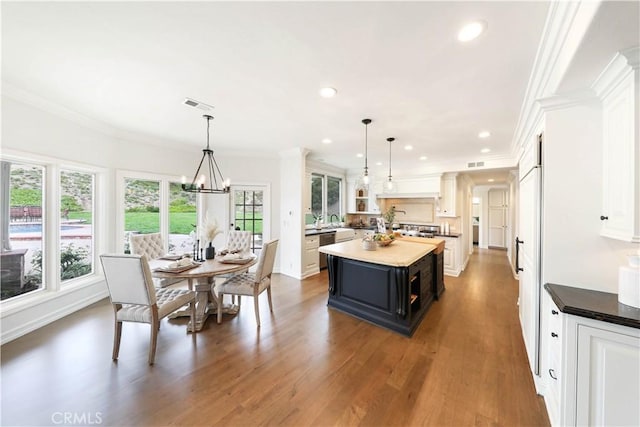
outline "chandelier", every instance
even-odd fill
[[[210,149],[209,138],[209,125],[213,117],[209,115],[202,115],[207,121],[207,144],[205,149],[203,149],[203,155],[190,184],[186,184],[186,178],[182,177],[182,189],[187,192],[200,193],[219,194],[228,193],[230,189],[230,179],[224,179],[213,154],[213,150]],[[204,171],[200,172],[204,165]]]

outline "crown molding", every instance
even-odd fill
[[[520,113],[511,146],[511,152],[515,158],[532,133],[541,113],[538,99],[549,97],[555,93],[594,18],[602,2],[601,0],[586,0],[582,1],[552,1],[547,17]]]
[[[640,62],[640,47],[636,46],[619,52],[615,55],[596,79],[591,87],[597,96],[602,99],[608,95],[613,90],[630,74],[638,70]]]
[[[595,92],[591,89],[586,89],[569,93],[553,95],[545,98],[541,98],[536,101],[544,113],[545,112],[568,108],[581,105],[600,102]]]

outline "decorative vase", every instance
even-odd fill
[[[315,221],[315,228],[319,230],[322,228],[321,224],[321,220],[319,219]]]
[[[212,246],[212,242],[210,242],[208,247],[206,248],[205,253],[205,259],[213,259],[215,256],[215,247]]]

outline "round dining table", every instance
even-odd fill
[[[195,286],[196,296],[196,324],[187,326],[192,333],[201,330],[209,314],[216,314],[218,309],[222,309],[223,313],[234,314],[238,313],[238,306],[234,304],[224,306],[213,290],[214,281],[216,276],[225,275],[246,271],[257,262],[257,258],[254,254],[249,260],[235,260],[225,261],[223,257],[219,255],[213,259],[205,260],[190,268],[182,271],[172,271],[169,267],[173,260],[153,259],[149,263],[153,277],[160,278],[187,279],[189,291],[194,289],[194,278],[196,282]],[[173,318],[184,315],[189,316],[188,309],[183,312],[176,312],[168,317]]]

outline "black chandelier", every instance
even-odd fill
[[[209,125],[213,117],[209,115],[202,115],[207,121],[207,146],[203,150],[203,155],[201,160],[190,184],[186,184],[186,178],[183,177],[182,188],[185,192],[202,193],[219,194],[228,193],[230,189],[230,179],[224,179],[215,159],[209,143]],[[204,163],[206,171],[199,173]],[[207,180],[208,176],[208,183],[210,187],[206,188]]]

